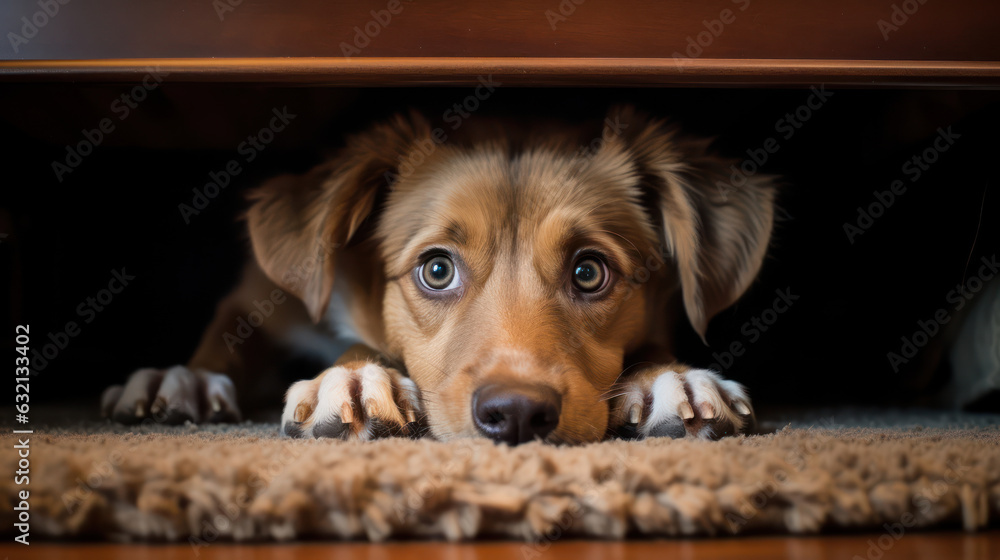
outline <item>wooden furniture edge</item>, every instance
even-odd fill
[[[366,86],[472,86],[489,77],[499,85],[538,86],[768,86],[824,84],[848,87],[910,87],[992,89],[1000,88],[1000,61],[926,61],[898,60],[618,58],[386,57],[330,58],[291,57],[290,58],[162,58],[78,60],[0,60],[0,82],[137,82],[152,72],[173,82],[256,83],[298,85]]]

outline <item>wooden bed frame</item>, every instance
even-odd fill
[[[168,73],[171,83],[234,83],[332,87],[467,86],[488,74],[505,85],[585,87],[805,87],[819,83],[834,87],[936,89],[999,89],[1000,81],[1000,3],[995,0],[851,0],[816,2],[797,0],[563,0],[466,2],[433,0],[175,0],[156,2],[129,0],[4,0],[0,5],[0,20],[7,44],[0,46],[0,88],[14,84],[84,84],[137,83],[154,67]],[[799,538],[775,537],[693,541],[610,543],[566,542],[553,546],[551,558],[613,555],[765,558],[863,554],[877,535]],[[522,555],[521,543],[456,545],[411,543],[388,546],[342,545],[339,551],[352,558],[450,556],[494,558]],[[1000,546],[997,532],[974,535],[951,533],[906,536],[885,558],[927,553],[985,559]],[[78,545],[36,545],[37,558],[55,558],[69,552],[85,557],[190,557],[189,547]],[[329,556],[328,545],[211,548],[207,558],[300,554],[307,557]]]
[[[466,85],[488,73],[506,84],[525,86],[778,86],[823,83],[839,87],[996,88],[1000,81],[1000,42],[995,22],[1000,20],[1000,3],[970,0],[919,0],[807,2],[792,0],[621,0],[613,3],[585,0],[459,2],[395,0],[253,2],[249,0],[176,0],[161,3],[91,0],[85,4],[61,0],[8,0],[0,10],[8,45],[0,51],[0,82],[127,82],[141,77],[151,65],[170,70],[172,82],[245,82],[335,86]]]

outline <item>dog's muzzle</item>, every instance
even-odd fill
[[[561,398],[558,392],[549,387],[537,385],[524,385],[490,384],[479,388],[472,396],[472,415],[477,429],[485,436],[497,442],[504,442],[513,446],[536,439],[543,439],[558,426],[561,408]]]

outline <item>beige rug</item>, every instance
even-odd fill
[[[30,517],[32,538],[50,537],[190,542],[195,548],[219,541],[321,538],[382,540],[407,537],[428,537],[458,540],[484,536],[517,538],[540,543],[569,535],[615,538],[637,535],[714,535],[755,532],[810,533],[837,528],[895,532],[941,525],[977,530],[1000,520],[1000,429],[991,426],[962,429],[785,429],[773,434],[705,442],[682,440],[612,441],[580,447],[554,447],[538,444],[509,448],[478,440],[446,444],[425,440],[393,439],[364,444],[317,440],[290,440],[273,437],[277,426],[250,424],[215,433],[188,427],[129,434],[54,432],[30,435]],[[1,472],[17,471],[13,435],[2,436]],[[12,505],[19,502],[13,476],[3,476],[0,487]],[[0,527],[10,533],[17,512],[8,507],[0,509]]]

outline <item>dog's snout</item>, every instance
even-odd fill
[[[472,401],[472,414],[477,428],[481,433],[497,442],[503,442],[514,445],[543,438],[553,431],[558,425],[561,408],[561,397],[553,388],[537,385],[520,385],[516,386],[493,384],[481,387],[474,393]]]

